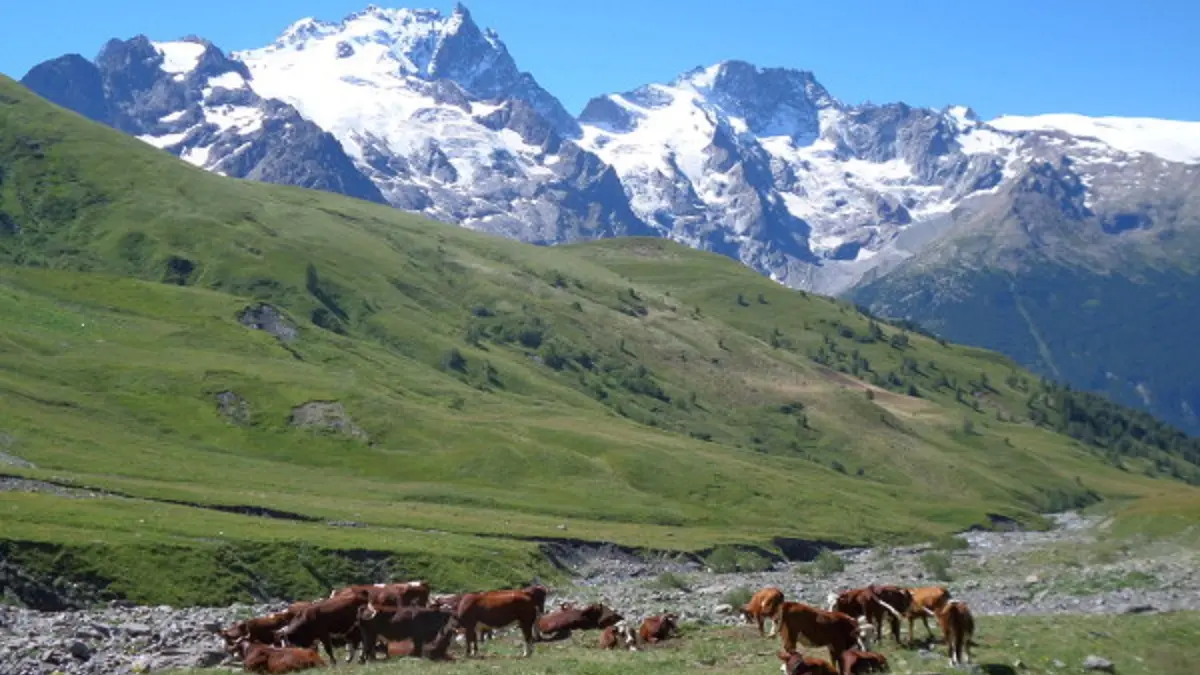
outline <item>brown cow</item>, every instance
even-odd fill
[[[452,612],[441,608],[386,606],[377,607],[370,603],[358,609],[358,623],[365,645],[374,645],[380,636],[390,642],[412,640],[412,655],[418,657],[422,656],[426,644],[433,643],[445,633],[449,633],[452,639],[457,623]],[[360,659],[361,664],[369,660],[374,660],[375,654],[373,649],[364,649]]]
[[[588,630],[605,629],[621,621],[623,617],[601,603],[590,604],[582,608],[575,608],[568,603],[563,603],[558,611],[541,616],[536,623],[538,641],[545,642],[558,641],[568,639],[574,630]]]
[[[680,634],[677,623],[678,617],[673,613],[667,613],[649,617],[642,622],[639,631],[639,636],[642,642],[648,644],[654,644]]]
[[[885,656],[875,652],[856,650],[852,649],[844,652],[841,657],[840,666],[842,675],[864,675],[877,672],[888,672],[890,667]]]
[[[901,644],[900,634],[901,626],[901,620],[909,611],[913,602],[913,596],[909,590],[893,585],[878,585],[872,584],[867,587],[874,595],[875,602],[887,612],[892,635],[897,645]],[[879,638],[883,637],[881,626],[877,626]]]
[[[938,611],[951,600],[951,593],[947,588],[940,586],[932,586],[924,587],[908,588],[912,601],[906,615],[909,626],[909,639],[910,643],[915,641],[914,624],[916,619],[920,618],[924,624],[930,638],[935,638],[934,634],[928,623],[928,616],[936,616]]]
[[[430,597],[430,587],[423,581],[413,581],[411,582],[355,585],[331,591],[330,598],[350,593],[356,593],[364,590],[368,593],[370,602],[377,605],[426,607],[429,603]]]
[[[484,625],[493,628],[501,628],[515,622],[519,625],[523,638],[523,657],[531,656],[534,648],[533,631],[539,615],[538,604],[533,595],[524,591],[490,591],[482,593],[468,593],[463,596],[455,613],[464,633],[467,655],[478,655],[478,638],[476,632],[477,626]],[[544,594],[542,600],[544,607]]]
[[[614,649],[620,644],[624,644],[625,647],[631,651],[637,651],[637,635],[627,621],[623,619],[616,624],[606,628],[601,636],[599,645],[601,649]]]
[[[837,669],[825,660],[805,656],[792,650],[778,652],[777,656],[782,661],[781,670],[784,675],[840,675]]]
[[[936,614],[939,623],[946,643],[951,667],[970,664],[970,645],[974,632],[974,620],[967,604],[959,600],[949,600]]]
[[[448,651],[454,639],[455,631],[444,631],[431,643],[425,646],[421,655],[425,658],[435,661],[455,661],[454,657]],[[414,656],[415,649],[412,639],[400,640],[387,643],[387,654],[389,658],[396,657],[409,657]]]
[[[779,606],[784,600],[784,594],[779,588],[771,586],[762,589],[753,595],[750,601],[741,608],[741,614],[747,623],[756,622],[759,634],[764,635],[764,622],[768,619],[772,621],[772,630],[766,637],[774,637],[778,631],[778,627],[773,618]]]
[[[332,664],[336,666],[336,659],[333,653],[334,639],[341,638],[346,640],[348,651],[347,662],[352,661],[361,641],[361,637],[358,625],[358,609],[368,603],[368,591],[358,590],[314,603],[297,614],[289,624],[275,633],[275,639],[284,646],[310,647],[319,640],[323,646]],[[367,643],[363,648],[374,650],[374,643]]]
[[[883,633],[883,620],[887,615],[896,644],[900,644],[900,627],[901,611],[907,610],[911,602],[911,598],[904,589],[893,586],[881,586],[871,585],[866,587],[847,590],[840,594],[829,593],[826,611],[838,611],[853,617],[865,619],[873,628],[869,637],[860,634],[860,647],[865,649],[869,640],[877,638],[882,639]],[[897,609],[893,603],[899,603],[903,608]]]
[[[844,613],[836,611],[826,611],[798,602],[785,602],[780,605],[776,620],[779,625],[784,651],[795,652],[797,641],[808,647],[828,647],[832,663],[839,663],[842,652],[855,647],[859,640],[859,627],[856,619]]]
[[[219,632],[226,644],[226,651],[232,655],[239,640],[246,638],[250,643],[271,644],[275,641],[275,632],[289,623],[299,611],[311,604],[307,602],[297,602],[282,611],[267,615],[238,622]]]
[[[325,664],[315,649],[290,647],[280,647],[250,642],[248,638],[241,638],[235,644],[235,652],[243,660],[243,667],[246,672],[277,674],[296,672],[325,666]]]

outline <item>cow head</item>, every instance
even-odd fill
[[[783,675],[798,675],[802,672],[803,658],[799,653],[781,650],[777,653],[777,657],[782,661],[780,668]]]
[[[839,601],[840,597],[838,593],[834,592],[829,592],[826,597],[826,611],[834,611]]]
[[[600,612],[596,621],[599,628],[606,628],[624,622],[624,616],[610,608],[600,603]]]

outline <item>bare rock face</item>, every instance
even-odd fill
[[[245,308],[238,318],[243,325],[256,330],[261,330],[269,333],[285,343],[292,343],[298,336],[298,331],[295,325],[282,313],[271,305],[261,303]]]
[[[234,392],[230,391],[223,391],[216,395],[218,410],[222,416],[232,423],[238,425],[244,425],[249,423],[250,417],[250,410],[249,403],[243,398]]]
[[[318,401],[304,404],[293,409],[290,420],[291,426],[327,431],[365,441],[369,438],[367,433],[355,424],[340,402],[322,402]]]

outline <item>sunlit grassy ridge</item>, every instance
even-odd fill
[[[500,543],[504,538],[565,537],[692,551],[724,542],[769,545],[776,536],[856,543],[917,538],[985,522],[989,512],[1035,522],[1035,512],[1104,498],[1165,494],[1188,502],[1195,490],[1141,474],[1149,458],[1114,467],[1077,442],[1028,423],[1025,413],[1027,375],[993,353],[950,345],[873,321],[843,303],[787,290],[726,258],[647,238],[556,248],[531,247],[325,193],[220,178],[46,103],[6,79],[0,87],[0,450],[36,464],[10,473],[63,479],[152,500],[269,507],[317,519],[365,523],[360,530],[266,520],[144,501],[78,501],[0,493],[6,539],[130,546],[139,536],[215,550],[248,542],[388,550],[434,577],[448,559],[461,571],[502,557],[492,580],[523,579],[535,572],[529,543]],[[293,409],[311,401],[341,403],[358,435],[292,426]],[[241,311],[258,302],[269,302],[298,327],[297,338],[287,343],[238,323]],[[246,403],[244,420],[222,415],[216,397],[227,391]],[[159,523],[151,534],[129,525],[148,516]]]

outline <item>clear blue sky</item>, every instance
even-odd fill
[[[736,58],[764,65],[809,69],[839,99],[852,103],[902,101],[921,106],[972,105],[984,119],[1003,114],[1062,112],[1200,120],[1200,2],[1189,0],[1019,0],[980,3],[946,0],[737,0],[476,0],[466,3],[479,25],[497,29],[522,69],[530,71],[574,113],[592,96],[671,78],[690,67]],[[266,44],[293,21],[307,15],[334,21],[369,4],[367,0],[204,0],[200,2],[40,0],[0,0],[0,71],[17,79],[39,61],[73,51],[92,59],[105,39],[145,33],[153,39],[170,39],[194,32],[228,51]],[[408,3],[450,11],[453,1]]]

